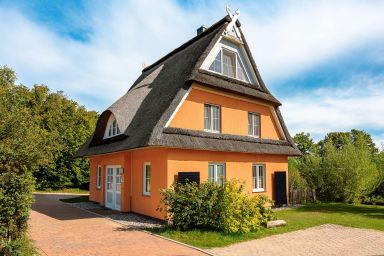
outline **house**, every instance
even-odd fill
[[[265,194],[279,204],[287,204],[287,187],[288,157],[300,154],[288,132],[279,109],[280,103],[267,89],[259,73],[241,29],[238,14],[228,15],[207,29],[203,27],[199,28],[196,36],[149,66],[145,67],[139,77],[125,94],[100,115],[94,133],[76,154],[80,157],[88,157],[90,161],[90,200],[97,202],[102,206],[124,212],[133,212],[164,219],[164,214],[157,211],[161,198],[160,190],[169,187],[176,181],[188,178],[199,182],[210,181],[221,184],[227,179],[238,179],[244,181],[246,192],[254,195]]]

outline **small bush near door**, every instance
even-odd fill
[[[274,219],[274,214],[268,206],[271,204],[266,196],[251,196],[244,193],[244,185],[234,180],[228,181],[222,186],[210,182],[199,185],[195,183],[177,184],[168,189],[162,190],[163,204],[167,208],[158,208],[161,211],[167,210],[167,218],[173,227],[180,229],[185,229],[196,228],[220,230],[229,233],[245,233],[257,230],[269,220]]]

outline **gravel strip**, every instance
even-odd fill
[[[109,218],[114,220],[129,228],[141,229],[148,228],[153,228],[165,226],[163,222],[159,220],[141,215],[133,213],[123,213],[105,208],[98,205],[98,203],[90,202],[80,202],[78,203],[72,203],[73,206],[83,209],[91,211]]]

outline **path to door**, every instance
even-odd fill
[[[58,255],[77,255],[81,256],[92,255],[107,255],[152,256],[181,256],[185,255],[198,256],[206,254],[188,247],[162,239],[140,231],[128,230],[122,225],[77,208],[71,206],[58,200],[60,198],[67,198],[71,196],[49,194],[35,194],[36,201],[31,212],[29,233],[42,254],[51,256]]]

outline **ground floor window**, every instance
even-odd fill
[[[265,165],[261,164],[254,164],[252,168],[252,174],[253,188],[253,192],[264,192],[265,190],[265,175],[266,177],[265,170]]]
[[[146,163],[144,164],[143,177],[143,194],[146,195],[150,195],[150,191],[151,175],[151,167],[150,163]]]
[[[225,164],[219,163],[210,163],[208,167],[208,179],[210,182],[214,182],[218,184],[223,185],[225,180]]]
[[[96,180],[96,185],[97,189],[100,189],[101,187],[101,174],[102,172],[101,165],[98,165],[97,169]]]

